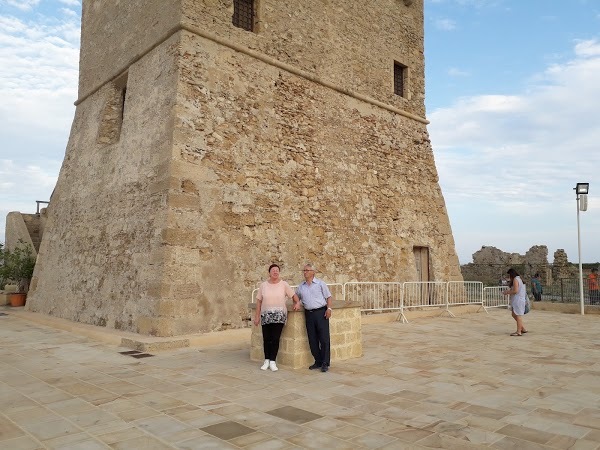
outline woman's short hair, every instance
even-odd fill
[[[275,267],[276,267],[280,270],[281,270],[279,265],[274,263],[269,266],[268,271],[270,274],[271,269]]]
[[[519,275],[514,268],[510,268],[507,272],[511,279],[517,278],[515,277],[519,276]]]

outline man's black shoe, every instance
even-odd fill
[[[315,362],[315,363],[310,366],[309,367],[310,370],[318,369],[322,367],[322,365]]]
[[[323,372],[327,372],[329,368],[330,367],[326,364],[323,364],[321,367],[321,371]]]

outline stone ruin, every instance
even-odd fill
[[[554,260],[552,264],[548,264],[548,248],[543,245],[534,245],[524,255],[513,253],[504,252],[493,246],[484,246],[472,255],[473,262],[461,266],[461,271],[464,279],[470,281],[480,281],[489,286],[497,285],[506,274],[507,269],[513,267],[527,283],[535,273],[540,273],[542,284],[548,285],[561,278],[568,278],[576,276],[577,270],[575,266],[569,262],[564,249],[557,249],[554,254]]]

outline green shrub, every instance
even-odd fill
[[[2,269],[0,277],[4,279],[4,284],[9,280],[17,284],[17,292],[23,293],[27,292],[33,273],[36,260],[33,254],[32,247],[20,239],[16,248],[12,250],[2,249]]]

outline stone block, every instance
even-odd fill
[[[9,305],[10,303],[10,294],[5,292],[6,291],[0,291],[0,305]]]
[[[289,304],[288,311],[288,320],[283,330],[280,342],[280,346],[277,361],[280,366],[287,366],[295,369],[307,367],[314,362],[309,347],[306,332],[304,311],[295,312]],[[360,331],[350,333],[341,331],[331,334],[331,362],[339,361],[362,356],[362,337]],[[353,323],[361,320],[360,305],[355,303],[334,302],[330,326],[330,332],[333,328],[341,330],[351,327],[355,329],[360,330],[360,324]],[[261,326],[252,328],[250,358],[254,361],[260,361],[264,359],[262,335]],[[250,304],[252,310],[256,305]],[[343,325],[336,324],[339,320]],[[346,319],[339,318],[346,315]],[[347,310],[357,310],[352,312]]]

